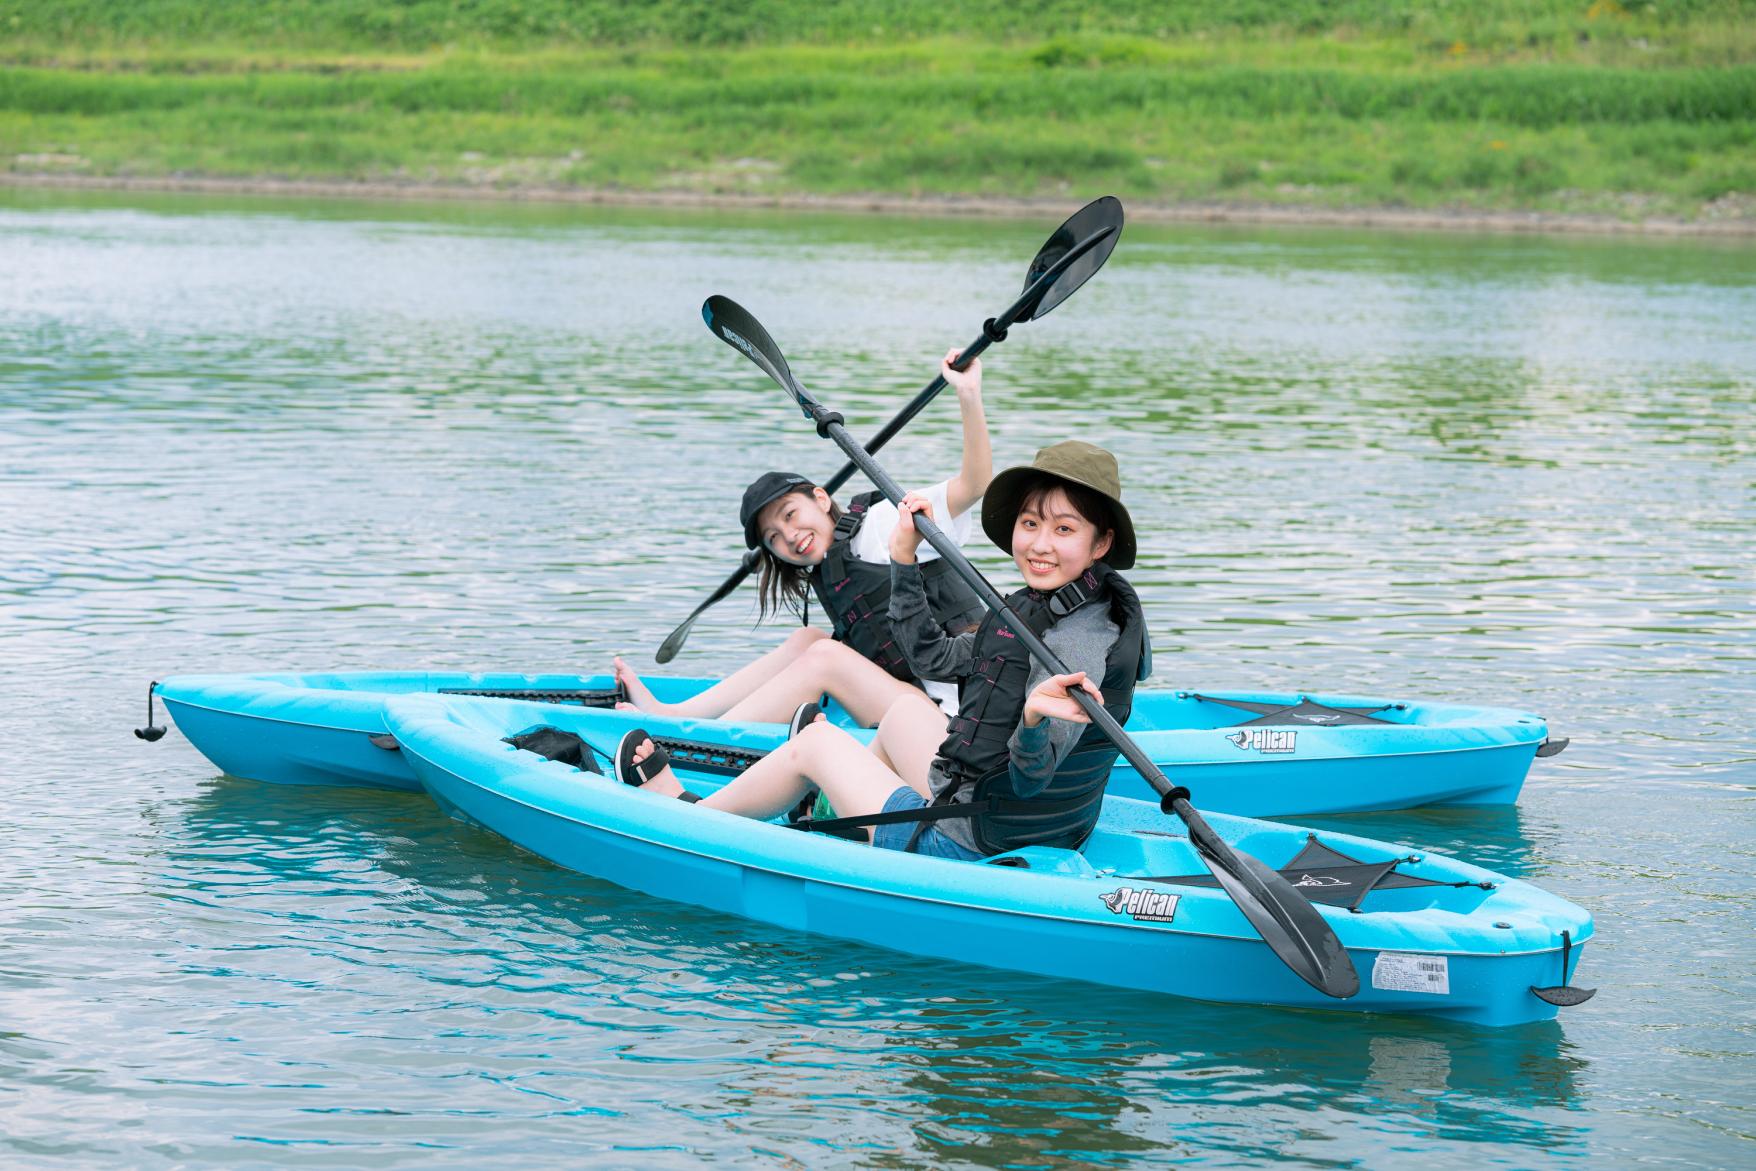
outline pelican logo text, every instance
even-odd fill
[[[1262,753],[1296,753],[1297,730],[1266,728],[1251,729],[1241,729],[1227,736],[1227,740],[1241,750],[1252,750]]]
[[[1157,890],[1122,887],[1099,897],[1106,907],[1114,914],[1126,914],[1137,921],[1156,922],[1172,922],[1181,896]]]
[[[1292,884],[1296,887],[1320,887],[1349,886],[1353,884],[1336,876],[1301,874],[1300,878]]]

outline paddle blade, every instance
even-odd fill
[[[705,601],[698,606],[664,641],[655,654],[655,661],[661,665],[671,662],[687,639],[694,623],[705,611],[729,595],[754,572],[759,562],[760,555],[758,550],[748,550],[744,556],[739,568],[726,578]]]
[[[1341,1000],[1357,994],[1360,986],[1358,974],[1341,943],[1322,915],[1279,874],[1252,856],[1219,842],[1219,850],[1211,850],[1191,825],[1191,836],[1208,868],[1273,951],[1296,974],[1322,993]],[[1204,825],[1207,836],[1213,832]]]
[[[714,294],[703,303],[702,316],[710,331],[751,360],[784,389],[793,392],[794,380],[784,356],[766,330],[750,313],[728,298]]]
[[[685,642],[700,611],[688,618],[665,639],[654,655],[655,660],[659,665],[668,664],[674,658]]]
[[[1049,239],[1033,261],[1025,282],[1026,290],[1079,242],[1106,228],[1113,229],[1109,235],[1077,260],[1050,285],[1022,320],[1033,320],[1045,316],[1075,291],[1102,267],[1119,241],[1123,224],[1123,210],[1120,201],[1111,195],[1091,202],[1067,220]]]

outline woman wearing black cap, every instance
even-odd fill
[[[1143,615],[1136,592],[1117,571],[1133,566],[1137,543],[1113,456],[1089,443],[1070,441],[1040,450],[1032,465],[1009,469],[994,479],[982,509],[983,531],[1013,558],[1026,584],[1005,601],[1072,670],[1053,676],[1026,651],[998,613],[989,614],[975,632],[949,637],[928,614],[917,558],[921,538],[912,523],[898,526],[890,539],[894,585],[888,615],[910,661],[923,675],[960,681],[960,709],[940,739],[922,734],[938,723],[924,697],[904,695],[885,713],[870,747],[828,722],[810,724],[701,804],[763,819],[789,808],[816,783],[842,818],[899,813],[900,819],[872,828],[873,845],[969,861],[1035,844],[1078,849],[1096,824],[1105,784],[1118,751],[1070,696],[1073,689],[1085,689],[1121,723],[1128,718],[1136,682],[1151,665]],[[644,731],[630,731],[615,762],[620,779],[669,796],[687,796]],[[901,503],[904,514],[933,513],[927,498],[913,493]],[[906,815],[929,807],[963,807],[961,811],[937,810],[931,821]]]
[[[956,688],[947,682],[921,678],[909,664],[891,630],[887,611],[890,592],[889,540],[900,513],[876,491],[852,498],[845,510],[805,477],[777,471],[763,474],[746,489],[739,512],[748,548],[760,550],[760,615],[786,608],[805,609],[808,589],[815,594],[833,623],[834,638],[804,625],[774,649],[688,701],[660,703],[621,658],[615,659],[615,674],[637,710],[675,715],[783,722],[827,692],[863,724],[874,725],[898,698],[924,690],[948,713],[956,710]],[[962,543],[973,531],[969,514],[992,478],[991,448],[981,397],[981,361],[960,372],[950,367],[960,351],[951,350],[942,363],[941,374],[958,395],[965,442],[959,474],[921,493],[939,516],[951,517],[945,531]],[[947,634],[973,629],[984,613],[980,600],[929,548],[922,551],[922,575],[930,613]]]

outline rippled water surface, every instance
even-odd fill
[[[619,651],[642,660],[737,560],[736,492],[770,465],[826,476],[841,463],[759,375],[702,329],[699,302],[722,291],[760,315],[807,384],[869,433],[1013,295],[1050,224],[648,215],[592,210],[92,200],[0,195],[0,795],[0,1157],[8,1166],[297,1167],[676,1165],[686,1161],[875,1165],[1742,1166],[1756,1156],[1756,932],[1752,928],[1756,667],[1756,249],[1695,243],[1130,228],[1109,267],[1069,302],[989,354],[986,396],[1002,465],[1075,433],[1117,450],[1143,546],[1139,569],[1163,685],[1298,687],[1513,705],[1541,711],[1574,746],[1536,767],[1518,808],[1330,818],[1325,824],[1466,856],[1538,882],[1592,910],[1599,930],[1578,978],[1602,992],[1554,1024],[1493,1032],[1390,1019],[1208,1006],[923,961],[654,901],[552,866],[409,795],[285,789],[220,776],[176,732],[151,747],[134,739],[148,679],[197,671],[398,667],[598,668]],[[739,599],[699,625],[678,668],[720,673],[780,637]],[[956,466],[955,409],[941,402],[886,454],[898,478],[925,483]]]

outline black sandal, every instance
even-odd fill
[[[614,770],[616,778],[625,784],[637,787],[654,778],[670,764],[669,753],[643,728],[635,728],[626,733],[619,743],[614,760]],[[653,740],[654,750],[649,756],[637,763],[632,758],[640,743],[647,740]]]
[[[817,701],[806,701],[796,709],[789,723],[788,730],[788,740],[797,736],[804,729],[814,723],[823,712],[822,706]]]
[[[822,707],[817,701],[806,701],[796,709],[788,725],[788,740],[795,738],[802,730],[816,721],[818,716],[822,714]],[[788,820],[795,823],[810,817],[819,792],[818,786],[812,785],[807,790],[797,805],[788,812]]]

